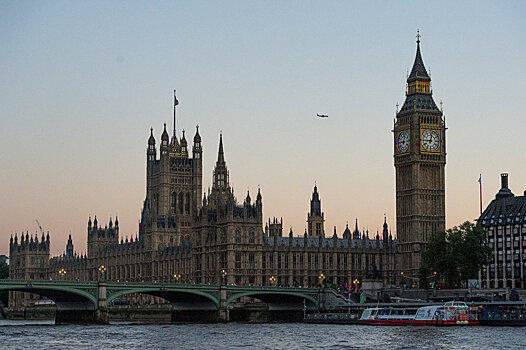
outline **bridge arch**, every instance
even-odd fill
[[[304,299],[307,310],[314,310],[318,309],[319,303],[317,299],[313,296],[299,292],[272,290],[254,290],[252,291],[242,291],[231,294],[227,299],[226,304],[228,305],[242,297],[252,297],[260,300],[268,304],[270,308],[291,307],[295,309],[303,309],[303,301]]]
[[[28,283],[16,283],[0,285],[0,291],[15,291],[31,293],[43,296],[55,302],[57,310],[95,310],[97,306],[97,297],[95,296],[97,292],[97,287],[93,288],[92,294],[87,290],[61,285],[41,285],[37,283],[26,282]]]
[[[220,300],[211,293],[204,291],[170,287],[142,287],[137,287],[139,288],[124,289],[111,292],[111,287],[108,291],[107,302],[109,304],[115,300],[126,295],[137,293],[138,294],[146,294],[162,298],[177,306],[184,306],[185,309],[212,309],[217,310],[220,306]]]

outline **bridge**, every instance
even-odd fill
[[[89,282],[69,281],[25,280],[0,280],[0,291],[16,291],[32,293],[43,296],[55,302],[56,306],[56,324],[76,323],[81,324],[109,324],[108,306],[115,300],[134,293],[145,294],[162,298],[172,303],[172,322],[229,322],[233,303],[244,297],[249,297],[257,299],[267,304],[269,312],[292,312],[298,314],[305,310],[315,310],[319,309],[321,289],[312,288],[257,286],[209,285],[168,283],[87,281]]]

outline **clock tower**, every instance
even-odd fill
[[[437,107],[432,96],[431,79],[426,70],[420,53],[420,35],[417,33],[417,49],[414,64],[407,80],[406,99],[401,109],[397,112],[394,127],[394,164],[396,171],[396,225],[397,229],[398,265],[404,278],[404,283],[413,283],[418,275],[418,271],[422,263],[422,253],[431,235],[437,231],[445,230],[445,172],[446,154],[445,123],[442,112]]]

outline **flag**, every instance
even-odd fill
[[[481,173],[478,180],[478,183],[481,184]]]
[[[174,106],[176,106],[180,103],[179,102],[176,97],[176,90],[174,90]]]

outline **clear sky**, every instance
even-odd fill
[[[479,172],[483,177],[484,207],[500,188],[500,172],[510,172],[510,187],[517,196],[526,189],[526,1],[423,2],[407,1],[312,1],[0,1],[0,253],[7,253],[10,233],[38,230],[35,218],[52,234],[52,256],[64,250],[67,235],[71,232],[77,251],[85,251],[88,215],[96,215],[101,223],[118,214],[123,235],[136,235],[145,188],[145,151],[151,125],[158,140],[165,120],[171,129],[173,88],[178,90],[178,130],[185,128],[191,141],[198,123],[203,141],[203,187],[211,185],[220,129],[223,133],[226,159],[235,193],[241,202],[249,188],[254,199],[259,184],[263,195],[264,217],[283,217],[285,232],[292,226],[294,233],[302,235],[314,182],[318,184],[326,219],[326,232],[331,234],[335,225],[340,236],[347,221],[375,233],[382,226],[384,213],[395,234],[395,200],[392,127],[396,104],[404,102],[405,78],[414,61],[416,29],[420,29],[422,56],[432,79],[435,103],[443,101],[447,127],[446,201],[448,227],[476,218],[479,212],[478,183]],[[315,118],[316,113],[330,115],[324,119]]]

